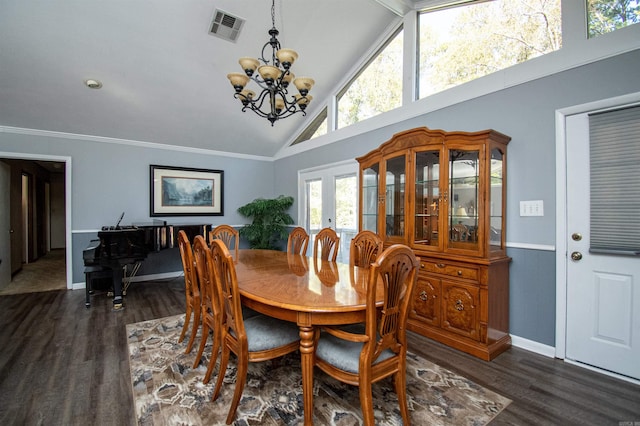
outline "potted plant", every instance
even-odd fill
[[[247,204],[238,208],[238,213],[245,217],[253,219],[252,223],[239,229],[239,234],[249,242],[251,248],[256,249],[265,249],[278,250],[277,243],[282,240],[288,238],[287,225],[293,224],[294,220],[287,212],[292,205],[294,201],[293,197],[281,195],[274,199],[268,199],[258,198]]]

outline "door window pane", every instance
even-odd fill
[[[335,178],[335,189],[334,193],[335,199],[335,229],[340,238],[340,245],[338,261],[344,261],[348,262],[349,249],[351,240],[357,233],[358,220],[357,211],[358,198],[357,191],[357,177],[355,173],[354,175],[341,176]]]
[[[322,182],[319,178],[318,180],[311,180],[306,182],[307,203],[308,203],[307,207],[308,217],[307,223],[309,224],[309,231],[312,232],[322,229]]]
[[[616,252],[622,254],[640,254],[640,166],[640,106],[635,107],[589,115],[590,149],[590,188],[591,192],[590,209],[590,252]]]
[[[357,230],[357,179],[355,175],[336,177],[335,182],[336,221],[336,228],[345,228],[353,230]]]

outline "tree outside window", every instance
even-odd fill
[[[588,28],[589,38],[595,37],[640,22],[640,6],[638,1],[624,0],[587,0],[588,16]]]
[[[338,128],[342,128],[379,114],[401,106],[402,102],[402,75],[403,53],[403,33],[401,30],[345,89],[338,96]]]
[[[497,0],[420,13],[419,18],[419,77],[418,87],[419,99],[427,96],[560,49],[562,41],[561,32],[561,15],[560,0]]]

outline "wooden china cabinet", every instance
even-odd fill
[[[476,132],[448,132],[421,127],[398,133],[378,148],[357,159],[360,164],[360,205],[359,230],[372,230],[382,237],[386,246],[396,243],[408,244],[420,259],[420,267],[409,316],[409,329],[450,346],[486,360],[492,359],[511,345],[509,330],[509,258],[506,254],[505,241],[506,172],[507,148],[510,137],[492,130]]]

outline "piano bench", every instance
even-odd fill
[[[104,280],[108,279],[111,284],[113,280],[113,272],[111,268],[104,267],[98,265],[94,266],[85,266],[85,307],[89,309],[91,304],[90,297],[93,292],[94,285],[94,281],[100,280]]]

